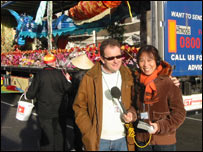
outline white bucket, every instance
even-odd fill
[[[33,99],[32,101],[31,99],[32,103],[27,102],[25,101],[21,101],[21,99],[24,94],[22,94],[20,98],[19,98],[17,111],[16,114],[16,119],[23,121],[27,121],[29,118],[31,114],[33,107],[34,107],[33,103]]]

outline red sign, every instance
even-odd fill
[[[26,108],[19,105],[18,110],[19,113],[24,113],[24,109]]]

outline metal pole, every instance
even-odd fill
[[[151,37],[152,41],[152,45],[156,47],[157,49],[158,47],[158,42],[157,37],[158,33],[157,26],[158,22],[157,24],[158,20],[157,22],[157,1],[153,1],[149,3],[151,3],[151,13],[152,15],[151,16],[152,20],[151,18],[151,23],[152,29],[151,27],[152,31],[152,39]]]
[[[164,60],[164,2],[162,1],[158,2],[160,1],[152,1],[151,4],[152,20],[152,24],[151,22],[152,28],[152,45],[154,45],[159,51],[160,55]]]
[[[95,30],[93,30],[93,42],[97,47],[97,35]]]
[[[47,6],[47,22],[48,26],[47,24],[48,28],[48,50],[49,54],[51,54],[52,46],[52,14],[53,10],[52,12],[53,5],[53,1],[48,1]]]

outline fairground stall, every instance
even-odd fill
[[[10,2],[2,5],[2,13],[6,17],[2,17],[1,44],[1,85],[2,83],[1,93],[16,92],[22,93],[28,86],[34,74],[44,67],[43,58],[47,53],[54,54],[58,61],[58,68],[68,70],[70,74],[78,71],[71,62],[72,58],[85,54],[94,63],[100,60],[99,51],[100,42],[107,37],[117,38],[121,42],[122,46],[121,48],[124,52],[124,64],[134,66],[135,61],[133,58],[135,57],[140,40],[139,37],[139,31],[130,31],[126,27],[133,24],[138,23],[138,14],[128,1],[123,2],[119,1],[67,1],[53,2],[45,1],[33,2],[35,10],[33,8],[21,9],[26,6],[30,6],[32,2],[16,1]],[[128,38],[123,38],[125,34]],[[128,34],[124,33],[128,30]],[[135,39],[131,39],[133,35]],[[11,25],[17,25],[14,27]]]

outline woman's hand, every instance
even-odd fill
[[[154,131],[149,134],[154,134],[158,131],[159,127],[158,129],[158,124],[157,123],[153,123],[150,121],[149,123],[152,127],[153,125]]]
[[[173,82],[175,86],[179,87],[180,85],[180,81],[175,77],[169,76],[170,78]]]

